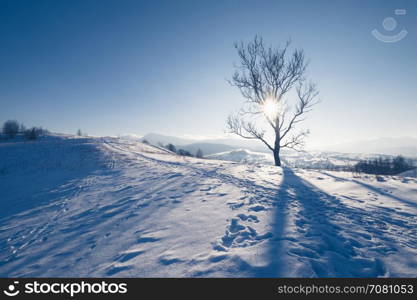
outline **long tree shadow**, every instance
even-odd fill
[[[239,257],[234,257],[233,275],[239,272],[250,277],[294,277],[298,276],[321,277],[369,277],[386,276],[390,274],[381,258],[394,253],[405,244],[415,248],[416,240],[409,234],[415,231],[412,224],[403,221],[396,216],[379,208],[375,209],[369,208],[365,209],[349,206],[336,197],[328,194],[299,177],[290,168],[283,168],[283,180],[276,189],[256,184],[253,180],[236,177],[230,174],[222,174],[220,169],[216,168],[211,171],[203,170],[205,176],[219,179],[223,182],[227,182],[239,187],[250,196],[248,205],[261,204],[267,206],[272,210],[272,220],[269,225],[271,238],[263,241],[267,251],[262,254],[263,265],[254,265],[245,261]],[[408,232],[400,232],[405,228]]]
[[[267,277],[271,278],[278,277],[282,277],[282,275],[287,273],[287,269],[292,267],[285,261],[286,253],[286,247],[288,243],[296,241],[296,238],[288,232],[288,228],[290,220],[289,208],[294,200],[294,196],[291,192],[291,183],[288,179],[288,170],[284,168],[283,171],[283,180],[280,185],[278,190],[270,198],[273,210],[271,226],[272,232],[272,239],[268,242],[268,246],[265,259],[267,263],[265,266],[253,268],[252,277]]]
[[[373,219],[371,213],[359,208],[349,207],[336,198],[318,189],[298,176],[290,169],[284,168],[283,180],[276,194],[276,204],[274,208],[272,225],[273,237],[268,244],[267,259],[268,264],[263,267],[254,269],[253,277],[279,277],[298,276],[321,277],[371,277],[382,276],[386,274],[382,261],[377,257],[397,250],[392,246],[393,241],[385,235],[386,226],[378,220]]]

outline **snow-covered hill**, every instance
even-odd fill
[[[0,143],[0,276],[62,276],[213,277],[272,277],[289,276],[316,277],[339,276],[416,276],[417,258],[417,180],[413,178],[364,176],[354,178],[351,173],[306,171],[258,164],[241,164],[223,161],[180,157],[164,150],[137,142],[113,138],[76,138],[55,136],[32,142]]]
[[[409,170],[401,173],[400,175],[399,173],[399,176],[406,177],[412,177],[417,178],[417,168],[416,168]]]
[[[150,133],[143,136],[140,141],[146,140],[153,145],[157,145],[161,144],[165,145],[171,143],[180,148],[183,148],[189,151],[194,152],[197,150],[194,148],[201,148],[205,154],[214,154],[212,153],[227,151],[233,149],[238,149],[243,148],[248,149],[252,151],[258,151],[262,152],[267,150],[262,142],[254,140],[250,140],[239,138],[212,138],[198,139],[184,138],[153,133]]]
[[[251,151],[246,149],[237,149],[235,150],[227,151],[213,154],[205,156],[206,158],[222,160],[243,163],[254,163],[273,164],[273,158],[272,154]]]

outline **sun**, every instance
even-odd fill
[[[278,112],[278,103],[274,100],[275,99],[269,98],[265,100],[263,104],[263,111],[264,113],[268,118],[273,119],[277,116]]]

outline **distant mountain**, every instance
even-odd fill
[[[169,136],[155,133],[149,133],[144,136],[140,139],[141,141],[146,140],[150,143],[154,145],[159,145],[157,144],[162,143],[164,145],[166,145],[170,143],[179,146],[191,144],[197,142],[196,140],[188,139],[181,138],[173,136]]]
[[[258,141],[241,139],[226,138],[212,139],[201,140],[181,138],[174,136],[170,136],[154,133],[149,133],[144,136],[140,139],[141,141],[146,140],[153,145],[157,145],[161,143],[165,145],[170,143],[189,151],[194,153],[200,148],[205,154],[209,154],[226,151],[234,149],[244,148],[249,150],[261,152],[265,152],[269,153],[269,151],[263,144]]]
[[[127,133],[125,134],[118,135],[118,137],[122,139],[135,141],[139,141],[141,140],[141,136],[135,134]]]
[[[153,145],[157,145],[161,143],[165,145],[170,143],[174,144],[177,148],[181,148],[195,154],[198,149],[201,149],[205,155],[207,155],[239,149],[245,149],[256,152],[260,152],[270,154],[270,152],[260,141],[231,138],[208,139],[202,140],[183,138],[153,133],[149,133],[138,140],[142,141],[145,139]],[[417,138],[411,137],[404,137],[402,138],[382,138],[345,143],[326,147],[317,150],[321,152],[332,152],[358,154],[402,155],[412,157],[417,157]],[[288,154],[285,148],[281,153],[285,156],[292,155],[290,150]],[[129,135],[128,138],[135,139],[135,135]]]
[[[243,148],[259,152],[265,152],[270,153],[270,150],[266,148],[264,144],[262,142],[255,140],[242,139],[232,138],[222,138],[220,139],[208,139],[203,141],[206,143],[219,144],[223,144],[231,146],[235,149]]]
[[[383,154],[392,155],[417,156],[417,138],[411,137],[404,137],[402,138],[383,138],[353,142],[340,144],[328,147],[326,147],[326,150],[347,153]]]

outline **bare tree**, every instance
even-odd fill
[[[255,36],[254,40],[246,44],[242,42],[234,44],[240,59],[240,65],[236,66],[236,70],[230,82],[233,86],[238,87],[241,93],[246,100],[239,112],[228,117],[227,124],[230,132],[247,139],[257,139],[264,143],[273,153],[276,167],[281,165],[280,152],[281,148],[289,148],[300,151],[304,145],[305,137],[309,134],[308,130],[293,133],[296,124],[304,120],[304,116],[318,101],[316,100],[318,92],[314,83],[306,83],[305,74],[307,65],[303,50],[295,49],[292,53],[288,54],[290,42],[286,43],[284,47],[276,48],[271,46],[265,47],[263,40],[260,36]],[[269,142],[266,134],[267,130],[262,128],[272,128],[273,143]],[[293,93],[296,101],[292,108],[288,104],[287,98]],[[259,118],[263,124],[259,125]]]

